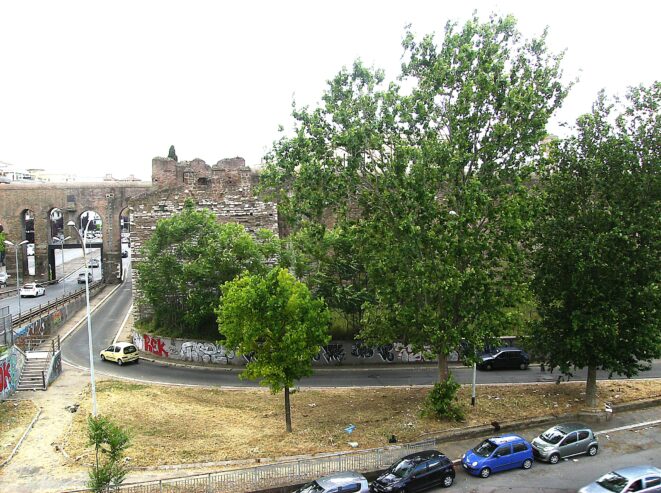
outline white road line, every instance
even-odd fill
[[[117,340],[119,337],[127,321],[132,310],[133,304],[131,304],[128,309],[126,315],[117,332],[113,341],[113,344],[116,344]]]
[[[628,425],[606,430],[595,432],[595,435],[602,435],[611,433],[615,432],[628,430],[636,428],[640,428],[648,426],[655,426],[661,424],[661,418],[660,420],[656,420]]]

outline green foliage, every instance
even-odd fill
[[[160,333],[214,339],[217,335],[214,311],[220,295],[220,286],[246,271],[251,273],[262,272],[267,269],[266,261],[277,248],[277,240],[272,233],[261,232],[257,241],[240,225],[234,223],[220,224],[210,210],[196,210],[189,199],[181,213],[158,222],[154,233],[144,246],[144,260],[137,265],[139,275],[138,282],[145,302],[153,308],[154,322]]]
[[[533,286],[538,299],[538,309],[541,320],[533,328],[535,351],[552,367],[558,367],[564,372],[586,367],[596,376],[596,368],[631,376],[649,367],[651,360],[661,355],[661,195],[661,83],[650,86],[633,88],[628,95],[625,107],[616,115],[616,108],[601,93],[591,113],[578,118],[576,135],[554,145],[540,181],[540,212],[536,227],[532,261],[535,274]],[[596,383],[589,374],[587,395],[590,406],[595,402]]]
[[[445,357],[463,340],[477,348],[522,322],[516,307],[527,299],[522,242],[531,224],[532,214],[526,184],[532,170],[530,162],[541,154],[540,147],[547,121],[565,97],[559,65],[561,57],[546,52],[545,36],[523,43],[512,18],[492,18],[483,24],[475,17],[460,29],[449,23],[441,47],[429,35],[418,42],[408,32],[403,44],[405,50],[402,76],[413,88],[405,95],[394,82],[386,86],[383,73],[356,62],[351,70],[344,69],[330,82],[318,109],[295,109],[295,135],[277,141],[262,174],[262,187],[277,201],[283,217],[302,230],[306,223],[331,224],[350,233],[350,247],[343,256],[358,268],[360,283],[354,283],[345,276],[332,276],[340,302],[332,302],[338,309],[354,300],[360,307],[361,339],[371,343],[405,341],[418,350],[428,347],[439,356],[442,380],[448,375]],[[315,237],[323,259],[326,249],[327,233]],[[320,288],[317,270],[305,278],[315,290]]]
[[[0,231],[0,254],[5,252],[6,246],[4,242],[5,240],[6,242],[6,234],[2,231]]]
[[[424,403],[422,411],[422,415],[439,419],[446,419],[454,421],[463,421],[465,417],[465,413],[463,408],[457,400],[457,393],[461,386],[451,376],[446,380],[435,384],[427,396]]]
[[[261,379],[260,385],[268,386],[273,393],[285,390],[287,427],[291,432],[290,414],[288,398],[290,388],[296,380],[312,374],[312,359],[330,339],[327,332],[330,319],[329,311],[322,300],[315,300],[306,286],[294,278],[286,269],[275,268],[263,275],[245,275],[222,286],[223,298],[217,311],[220,334],[225,337],[224,345],[237,349],[238,354],[250,355],[251,359],[240,376],[249,379]]]
[[[169,149],[168,156],[168,158],[178,161],[178,157],[177,157],[174,145],[171,145]]]
[[[107,418],[100,416],[88,416],[88,444],[95,446],[95,463],[89,471],[88,487],[97,492],[106,491],[109,487],[121,485],[127,473],[127,469],[123,460],[125,452],[131,442],[128,435],[121,429]]]

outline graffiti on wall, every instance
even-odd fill
[[[338,344],[333,343],[322,347],[320,351],[313,359],[318,362],[324,362],[330,364],[337,364],[342,362],[346,356],[344,350],[342,343]]]
[[[66,319],[66,306],[58,309],[50,314],[51,329],[58,328]]]
[[[208,342],[187,341],[181,344],[180,354],[181,358],[188,361],[192,361],[209,363],[228,364],[235,358],[235,352],[220,345]]]
[[[394,349],[394,344],[385,344],[374,347],[370,347],[358,341],[352,345],[351,355],[357,358],[370,359],[376,356],[380,357],[381,361],[388,362],[393,362],[395,358]]]
[[[16,366],[16,358],[13,354],[0,361],[0,398],[6,398],[15,391],[18,384],[19,375]]]
[[[57,352],[54,356],[51,361],[51,367],[48,384],[52,383],[62,372],[62,363],[61,352]]]
[[[147,334],[143,334],[144,343],[143,348],[144,351],[150,352],[158,356],[169,357],[170,351],[165,350],[165,342],[160,338],[156,336],[151,336]]]

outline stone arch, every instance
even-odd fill
[[[53,239],[58,237],[61,241],[65,236],[65,232],[64,215],[62,209],[55,207],[50,210],[49,214],[48,229],[49,233],[49,237],[48,243],[53,243],[60,244]]]

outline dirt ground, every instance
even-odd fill
[[[23,401],[9,400],[7,401],[0,401],[0,463],[3,463],[9,456],[22,436],[29,424],[37,413],[37,407],[30,401]]]
[[[260,457],[275,457],[346,450],[352,449],[348,442],[357,442],[360,448],[384,446],[392,433],[401,442],[415,441],[430,433],[489,423],[494,420],[501,422],[574,412],[583,408],[585,383],[542,384],[514,386],[478,386],[477,407],[470,407],[470,386],[462,386],[459,401],[466,404],[467,418],[463,424],[420,418],[420,404],[428,390],[419,388],[303,390],[292,394],[292,416],[294,433],[284,433],[283,395],[273,395],[263,390],[229,390],[174,388],[108,381],[97,384],[97,396],[100,410],[130,433],[133,442],[127,454],[133,467],[169,464],[212,462]],[[661,395],[661,381],[632,380],[599,382],[599,402],[622,403]],[[91,450],[86,445],[86,417],[89,411],[88,394],[80,398],[81,408],[74,418],[65,443],[66,452],[80,464],[90,461]],[[357,428],[350,435],[343,430],[351,423]]]

